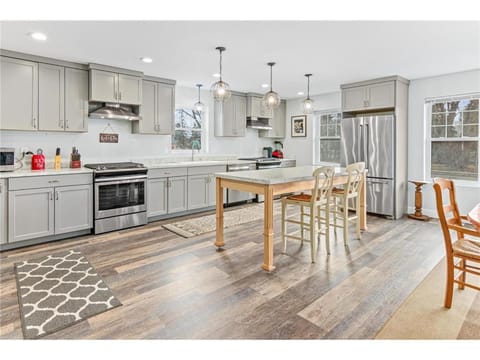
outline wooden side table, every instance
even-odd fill
[[[429,216],[422,214],[422,187],[423,185],[428,184],[428,182],[422,181],[413,180],[409,180],[409,182],[413,183],[415,186],[415,213],[413,214],[408,214],[408,217],[414,219],[424,221],[428,221],[431,219]]]

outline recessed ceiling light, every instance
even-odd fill
[[[145,63],[152,63],[153,61],[153,59],[149,57],[141,57],[143,58],[139,59]]]
[[[218,73],[214,73],[212,76],[216,78],[219,78],[220,76],[220,74]]]
[[[38,32],[33,32],[29,34],[31,38],[32,38],[39,41],[43,41],[47,40],[47,36],[45,34]]]
[[[298,94],[296,95],[300,95],[298,96],[304,95],[304,92],[300,91],[296,93]]]
[[[264,88],[268,88],[269,86],[269,84],[262,84],[261,87]]]

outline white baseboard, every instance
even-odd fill
[[[423,208],[422,211],[423,214],[429,216],[433,218],[438,218],[437,212],[436,209],[427,209]],[[415,211],[415,207],[411,206],[408,206],[408,213],[414,213]]]

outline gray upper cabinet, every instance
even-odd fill
[[[90,83],[89,100],[92,101],[112,103],[118,103],[134,105],[140,105],[142,98],[142,77],[123,74],[107,71],[95,69],[90,69]]]
[[[140,105],[142,102],[142,80],[140,77],[122,74],[118,74],[118,101],[125,104]]]
[[[65,111],[64,113],[65,95],[64,89],[65,81],[65,68],[61,66],[52,65],[40,63],[38,68],[39,74],[39,105],[38,129],[45,131],[63,131],[65,128]]]
[[[88,131],[88,71],[79,69],[65,68],[65,130],[72,132],[84,132]]]
[[[147,80],[143,80],[142,89],[142,103],[140,110],[141,119],[132,123],[134,133],[149,134],[159,134],[170,135],[173,130],[175,103],[175,84],[158,82]]]
[[[247,112],[246,116],[252,118],[273,118],[273,109],[268,109],[263,105],[262,96],[251,94],[247,95],[247,103],[246,112]]]
[[[48,131],[86,132],[88,129],[88,72],[84,70],[40,63],[39,68],[39,130]]]
[[[286,101],[282,99],[280,106],[273,110],[273,117],[270,122],[271,126],[272,126],[272,130],[259,130],[259,137],[274,138],[285,138],[286,130]]]
[[[38,63],[0,56],[0,86],[1,90],[0,103],[0,129],[5,130],[36,130],[38,125]]]
[[[215,136],[222,136],[241,137],[245,136],[246,122],[247,100],[245,96],[233,94],[227,101],[221,102],[215,102],[214,109],[214,125],[215,130],[214,132]]]
[[[342,112],[371,110],[395,107],[395,81],[385,81],[387,82],[382,82],[359,86],[342,85]]]

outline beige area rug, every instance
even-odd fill
[[[92,316],[121,305],[120,301],[116,298],[84,256],[78,251],[71,250],[36,259],[14,264],[22,327],[24,337],[28,339],[38,338],[57,331]]]
[[[216,214],[211,214],[213,215],[202,216],[177,222],[163,225],[163,227],[183,237],[188,238],[215,231],[216,227]],[[239,209],[235,209],[224,211],[224,228],[233,227],[231,226],[242,224],[256,220],[263,219],[264,213],[264,208],[262,203],[249,206]]]
[[[445,259],[442,259],[423,281],[405,301],[377,335],[375,339],[480,339],[480,292],[473,289],[458,290],[456,284],[454,290],[452,309],[443,308],[445,285]],[[468,275],[470,282],[475,278]]]

